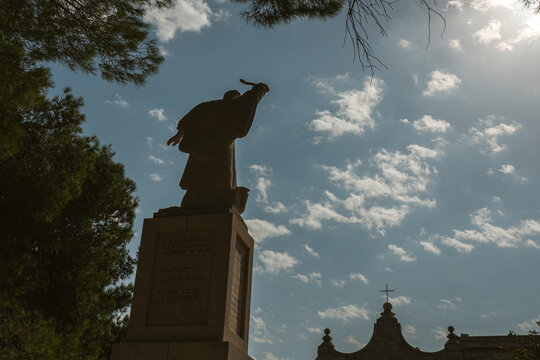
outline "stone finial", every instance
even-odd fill
[[[459,336],[457,336],[454,332],[455,330],[453,326],[449,326],[448,329],[449,333],[447,336],[447,341],[445,344],[445,349],[454,350],[460,346]]]
[[[329,336],[330,332],[331,332],[329,328],[325,328],[327,329],[324,329],[324,334],[325,334],[322,338],[322,340],[326,343],[331,343],[332,338],[333,337]]]
[[[329,354],[333,353],[335,351],[335,347],[333,343],[332,342],[332,338],[330,335],[331,330],[327,328],[323,330],[325,335],[322,338],[323,342],[319,345],[318,350],[318,355],[322,357]]]

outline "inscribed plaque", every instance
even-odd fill
[[[233,263],[232,274],[232,280],[230,306],[229,328],[239,336],[243,338],[244,336],[244,325],[246,300],[247,282],[248,272],[249,250],[243,243],[239,237],[237,237],[232,259]]]
[[[148,304],[147,325],[166,325],[203,324],[207,322],[212,266],[212,256],[214,245],[214,232],[167,232],[159,233],[155,251],[154,266],[152,276],[152,287]]]

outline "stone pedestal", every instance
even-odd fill
[[[213,214],[191,214],[145,219],[143,227],[127,341],[113,347],[111,360],[198,360],[252,360],[247,354],[248,347],[249,317],[253,253],[254,243],[240,215],[233,211]]]

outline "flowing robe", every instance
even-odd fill
[[[179,144],[179,150],[190,154],[180,183],[181,188],[189,191],[195,189],[234,190],[236,186],[235,153],[234,140],[246,136],[252,124],[257,105],[264,94],[252,89],[235,99],[210,101],[199,104],[183,117],[178,124],[177,128],[185,133]]]

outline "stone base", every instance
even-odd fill
[[[112,353],[111,360],[253,360],[250,356],[233,345],[228,342],[212,342],[201,341],[197,342],[153,342],[125,343],[115,344],[112,349]]]
[[[248,346],[250,299],[254,243],[241,216],[234,210],[229,209],[219,213],[202,213],[186,212],[181,215],[157,217],[144,220],[131,312],[126,342],[113,346],[112,360],[173,360],[252,360],[247,354]]]

